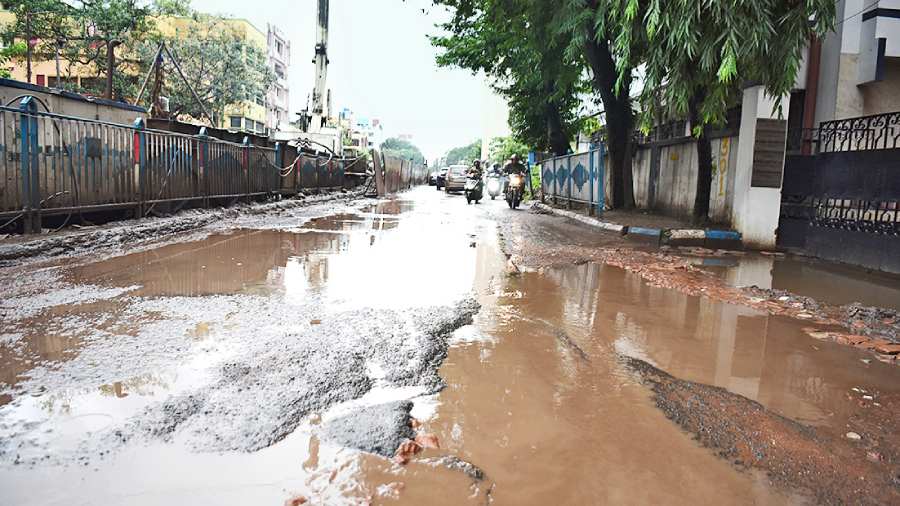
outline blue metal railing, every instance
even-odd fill
[[[605,204],[605,161],[606,155],[604,145],[600,143],[596,148],[585,152],[571,154],[543,160],[540,165],[541,187],[545,199],[552,199],[554,203],[562,201],[569,205],[574,202],[588,205],[590,210],[600,212],[604,210]]]

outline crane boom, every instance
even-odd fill
[[[327,91],[326,87],[327,79],[327,69],[329,62],[327,53],[329,15],[329,0],[318,0],[317,31],[317,39],[315,49],[315,57],[312,63],[315,63],[316,71],[315,85],[312,96],[311,113],[314,115],[321,115],[326,114],[326,110]]]

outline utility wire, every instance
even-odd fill
[[[841,25],[845,22],[859,15],[864,13],[879,3],[880,0],[874,0],[873,2],[859,11],[852,15],[841,20],[840,22],[836,23],[834,29]]]

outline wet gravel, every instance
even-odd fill
[[[158,239],[195,230],[219,221],[245,216],[279,212],[305,206],[362,197],[364,190],[342,191],[306,196],[258,204],[241,204],[226,208],[181,211],[174,216],[162,217],[152,217],[119,221],[100,226],[67,229],[61,232],[37,237],[22,236],[0,242],[0,267],[20,264],[22,260],[38,257],[47,258],[132,246],[138,242]]]
[[[623,364],[651,388],[656,404],[668,418],[693,435],[698,441],[738,467],[763,470],[774,482],[808,491],[819,504],[897,504],[900,500],[900,483],[894,463],[870,460],[864,446],[798,423],[768,410],[761,404],[721,388],[678,379],[642,360],[624,357]]]
[[[185,364],[190,356],[212,354],[212,364],[196,375],[199,382],[149,405],[120,424],[112,426],[68,449],[50,446],[40,435],[54,429],[53,424],[30,420],[15,421],[21,397],[0,408],[0,440],[0,461],[27,464],[53,459],[61,463],[93,458],[134,440],[179,440],[198,451],[255,451],[270,446],[294,431],[307,416],[321,413],[335,405],[363,397],[377,381],[382,388],[413,387],[418,395],[432,394],[444,387],[437,370],[447,353],[447,338],[453,330],[470,322],[480,306],[469,298],[451,306],[403,310],[360,309],[329,314],[316,300],[306,300],[302,306],[291,306],[275,297],[233,296],[139,300],[136,305],[164,315],[158,325],[144,325],[136,336],[96,336],[72,361],[36,368],[14,391],[26,391],[38,387],[53,391],[91,390],[108,377],[128,377]],[[190,316],[198,305],[213,309],[227,325],[217,336],[217,350],[204,350],[204,341],[185,345],[184,333],[196,323]]]
[[[404,440],[415,438],[415,433],[410,424],[410,412],[414,404],[409,401],[397,401],[362,408],[327,423],[322,433],[324,440],[338,444],[345,447],[356,449],[390,458]]]

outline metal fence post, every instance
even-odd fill
[[[206,127],[201,127],[196,137],[198,148],[198,164],[199,176],[201,179],[201,186],[203,193],[203,204],[204,208],[209,208],[209,194],[210,196],[209,180],[207,176],[207,170],[209,166],[209,156],[208,131]]]
[[[322,189],[322,168],[323,166],[321,158],[317,152],[315,160],[316,161],[315,166],[316,169],[315,174],[316,178],[315,179],[315,186],[317,190],[317,193],[321,193]]]
[[[136,198],[137,204],[136,209],[137,217],[144,217],[144,205],[146,199],[147,176],[146,171],[146,141],[145,122],[143,118],[137,117],[133,125],[134,130],[133,137],[133,162],[135,187],[137,191]]]
[[[605,151],[605,143],[600,143],[599,155],[598,180],[598,192],[597,207],[598,215],[602,214],[605,208],[605,160],[606,156]]]
[[[591,217],[595,214],[594,207],[594,159],[596,152],[592,146],[589,152],[589,200],[588,213]]]
[[[271,185],[270,193],[279,193],[283,185],[282,180],[281,170],[284,166],[284,147],[282,142],[275,142],[275,161],[274,165],[278,168],[278,172],[274,174],[272,180],[276,182],[276,184]],[[274,168],[270,167],[270,171]]]
[[[20,102],[21,156],[20,154],[21,195],[23,206],[23,229],[25,234],[40,233],[41,229],[41,220],[40,209],[41,205],[40,192],[38,154],[38,122],[36,116],[37,108],[35,100],[30,96],[25,98]]]
[[[552,163],[553,173],[553,193],[552,195],[553,205],[557,205],[558,186],[558,182],[557,171],[558,170],[557,163],[558,159],[555,157],[551,159]]]
[[[251,184],[250,169],[250,143],[249,136],[245,136],[242,143],[242,167],[244,171],[245,187],[245,196],[248,202],[250,202]]]
[[[567,159],[566,172],[567,179],[566,183],[567,191],[567,209],[572,209],[572,169],[571,167],[572,155],[568,155]]]

